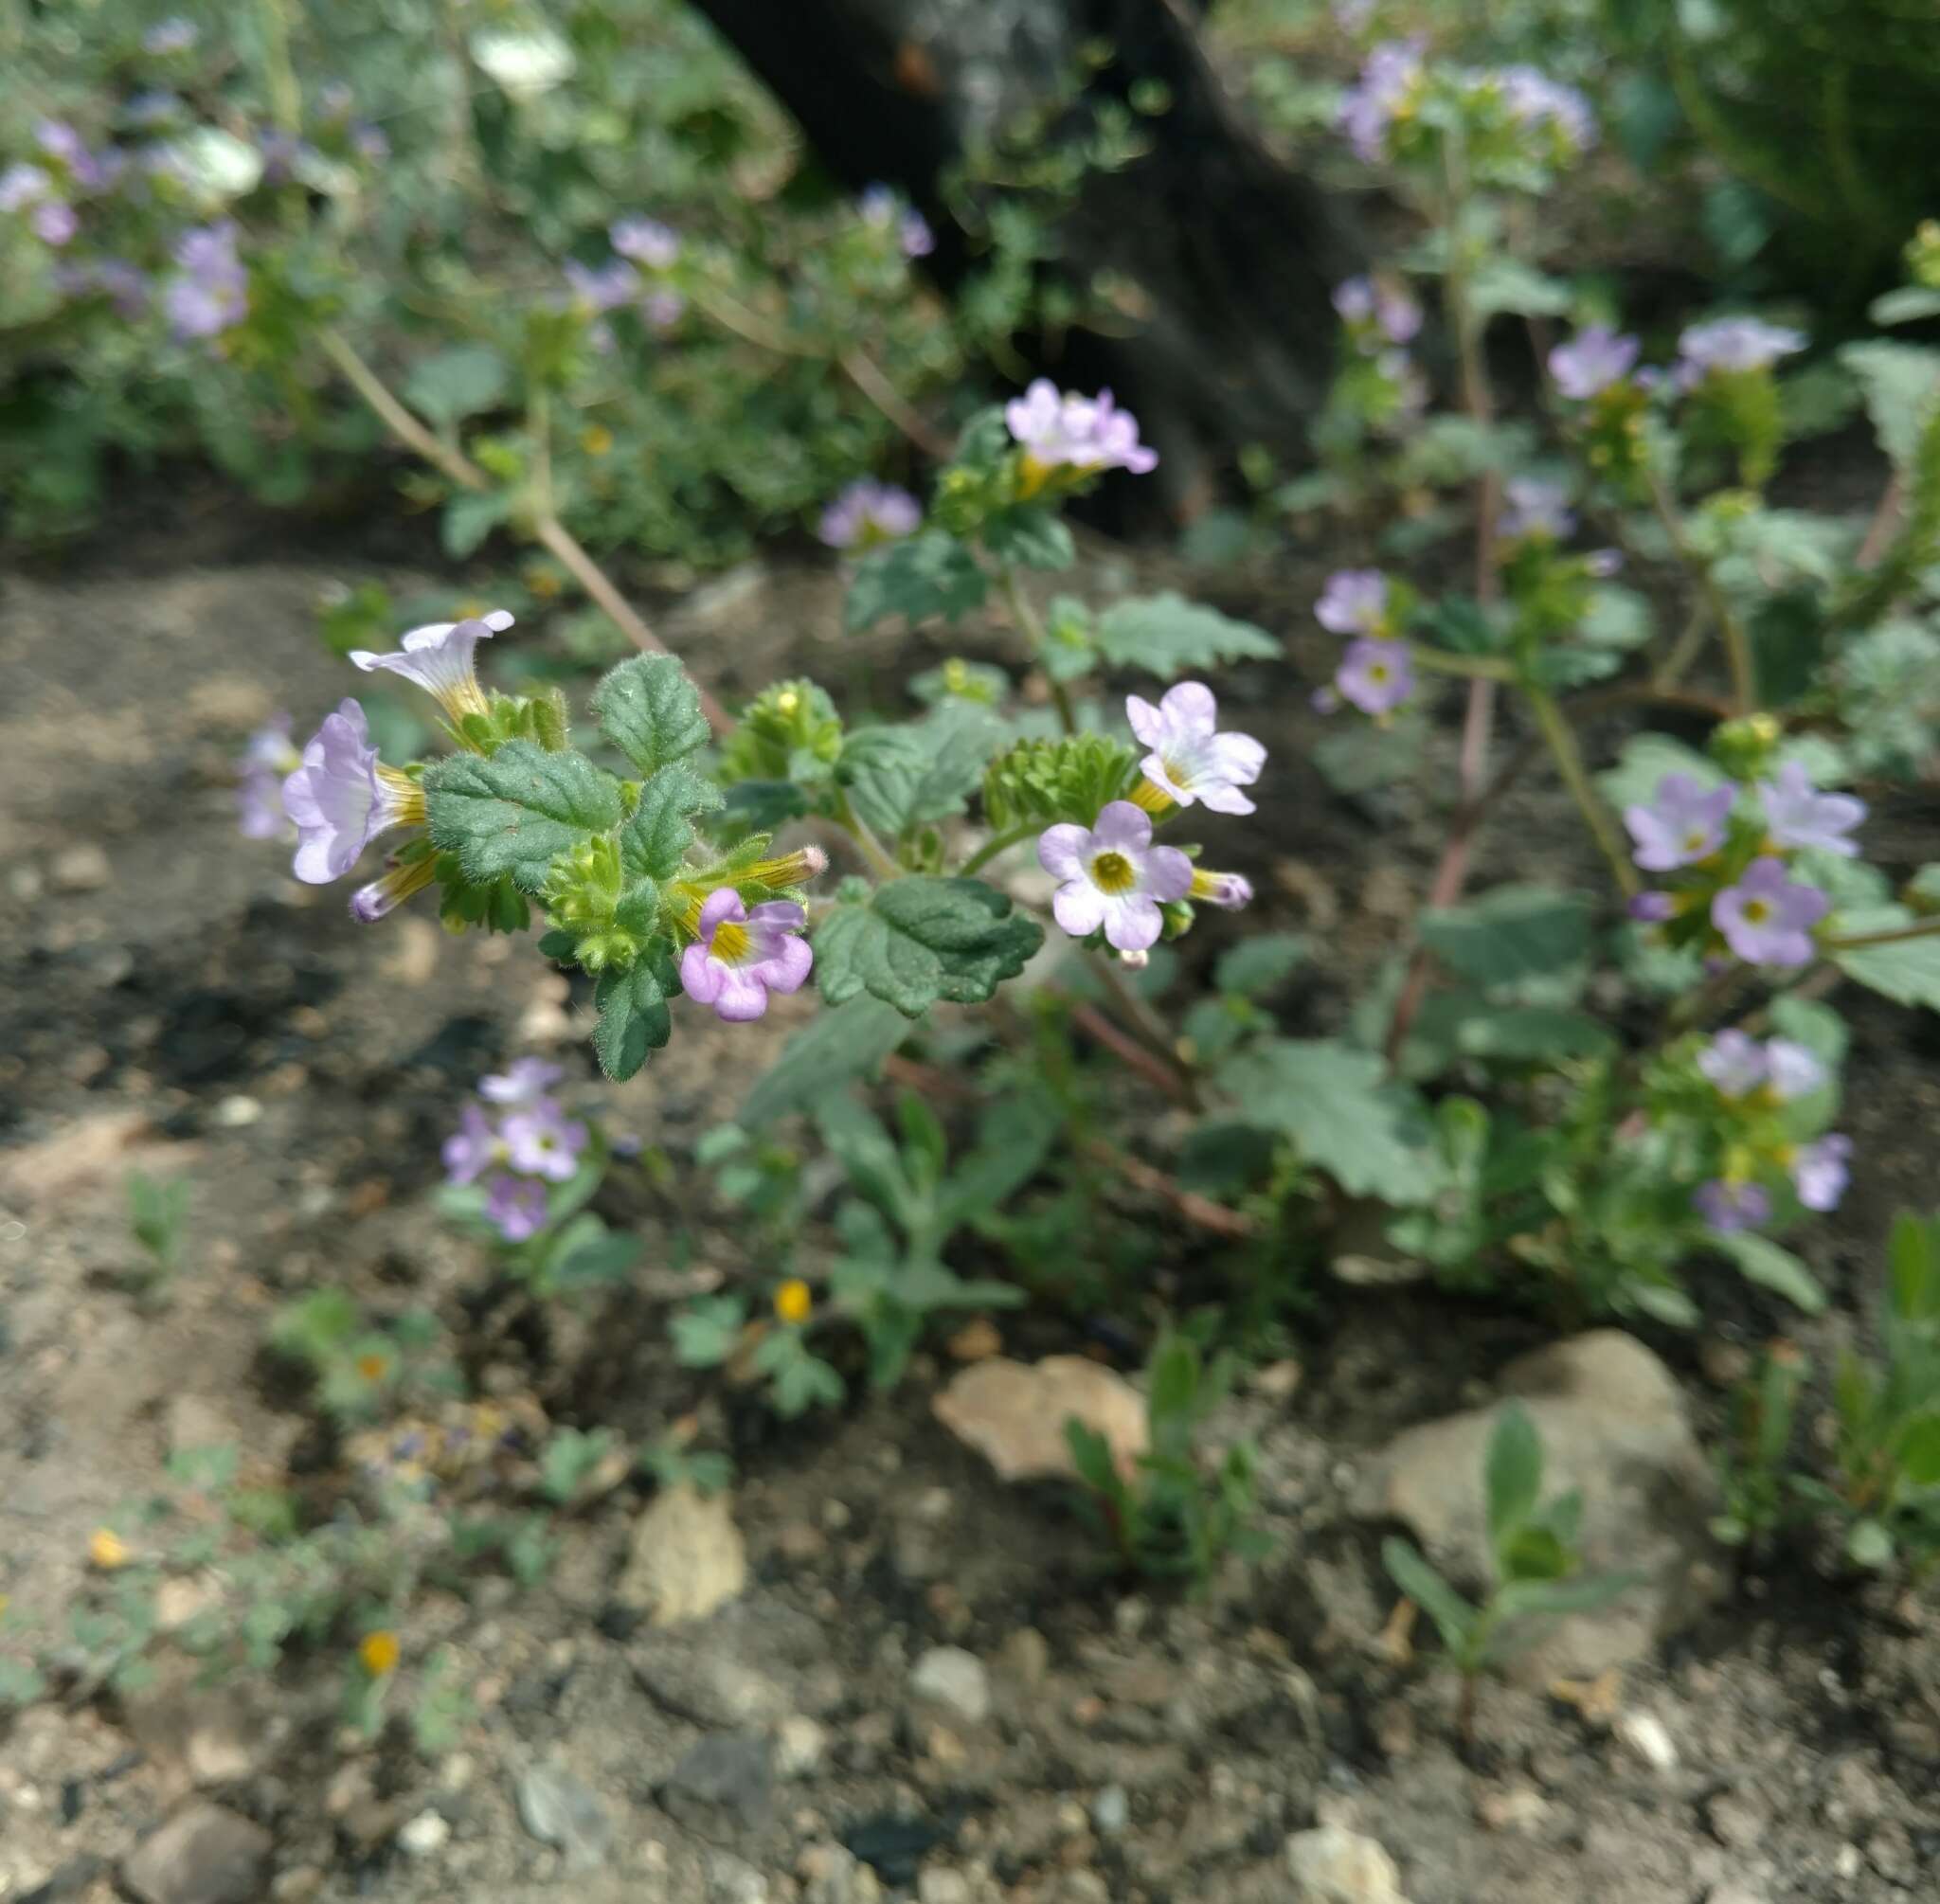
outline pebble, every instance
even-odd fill
[[[800,1715],[791,1715],[776,1730],[774,1745],[774,1773],[781,1780],[800,1779],[811,1776],[818,1769],[826,1757],[829,1742],[828,1730],[814,1719]]]
[[[917,1895],[920,1904],[972,1904],[973,1893],[968,1879],[961,1872],[946,1867],[931,1867],[922,1872],[918,1879]]]
[[[560,1847],[567,1869],[582,1871],[596,1867],[605,1860],[612,1844],[612,1826],[598,1797],[572,1774],[560,1768],[542,1764],[527,1768],[515,1779],[514,1795],[521,1823],[532,1838]]]
[[[997,1662],[1000,1671],[1027,1690],[1038,1687],[1049,1674],[1051,1651],[1045,1636],[1034,1627],[1015,1629],[1007,1637],[998,1650]]]
[[[943,1708],[967,1723],[979,1724],[988,1717],[992,1704],[988,1672],[978,1657],[958,1646],[942,1646],[929,1649],[917,1659],[910,1674],[909,1685],[914,1697]]]
[[[449,1821],[437,1809],[427,1809],[409,1821],[399,1832],[397,1841],[405,1852],[416,1858],[431,1858],[447,1845],[452,1836],[452,1827]]]
[[[774,1776],[773,1749],[765,1733],[716,1733],[704,1737],[677,1762],[659,1791],[660,1803],[675,1816],[682,1816],[693,1805],[731,1809],[751,1826],[763,1821],[772,1804]]]
[[[743,1592],[748,1576],[745,1548],[725,1495],[702,1496],[686,1485],[663,1489],[635,1524],[630,1555],[615,1590],[615,1598],[624,1607],[645,1613],[650,1623],[661,1626],[704,1618]]]
[[[1399,1888],[1399,1873],[1391,1857],[1377,1841],[1335,1823],[1290,1835],[1285,1843],[1286,1867],[1294,1881],[1296,1904],[1407,1904]]]
[[[1114,1784],[1104,1788],[1095,1796],[1091,1808],[1091,1823],[1101,1836],[1113,1836],[1124,1829],[1129,1821],[1129,1797],[1123,1786]]]
[[[796,1864],[796,1876],[801,1884],[800,1904],[879,1904],[884,1893],[875,1873],[843,1845],[815,1842],[804,1849]]]
[[[1664,1723],[1653,1714],[1627,1711],[1617,1718],[1614,1729],[1617,1738],[1635,1755],[1657,1771],[1667,1774],[1679,1765],[1678,1751]]]
[[[142,1904],[251,1904],[262,1895],[268,1882],[272,1839],[260,1825],[222,1806],[198,1802],[176,1813],[135,1847],[123,1861],[120,1874],[127,1891]]]
[[[74,892],[97,890],[108,885],[112,877],[111,864],[104,850],[97,843],[85,842],[63,850],[55,856],[49,869],[50,882],[57,890]]]
[[[1704,1904],[1768,1904],[1763,1895],[1734,1881],[1728,1881],[1712,1888],[1707,1894]]]

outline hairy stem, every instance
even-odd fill
[[[1033,822],[995,835],[975,852],[960,869],[960,876],[968,876],[976,873],[1005,851],[1032,837],[1040,829]]]
[[[1042,621],[1025,593],[1014,566],[1006,563],[1001,569],[1000,587],[1015,620],[1031,644],[1033,656],[1043,662],[1048,647],[1048,637]],[[1047,665],[1046,674],[1052,699],[1063,730],[1068,736],[1077,733],[1075,710],[1066,684],[1056,678]]]
[[[1550,692],[1530,685],[1526,691],[1533,714],[1563,781],[1626,899],[1641,890],[1641,883],[1610,810],[1594,787],[1585,768],[1573,729]]]
[[[1698,584],[1718,626],[1733,682],[1733,710],[1742,715],[1751,712],[1757,705],[1755,674],[1750,638],[1708,563],[1692,548],[1673,498],[1661,474],[1654,466],[1646,465],[1646,479],[1652,507],[1670,540],[1674,554]]]

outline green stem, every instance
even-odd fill
[[[1626,899],[1641,890],[1641,881],[1609,809],[1595,789],[1586,770],[1573,729],[1552,695],[1546,691],[1527,684],[1525,690],[1539,730],[1565,783]]]
[[[995,835],[981,846],[960,869],[960,876],[969,876],[976,873],[1002,853],[1031,837],[1041,829],[1034,823],[1030,823]]]
[[[1033,655],[1041,663],[1045,661],[1049,641],[1043,623],[1029,602],[1013,566],[1005,563],[1001,571],[1000,586],[1014,619],[1030,641]],[[1078,729],[1075,712],[1067,686],[1054,675],[1047,664],[1046,674],[1061,726],[1066,735],[1074,735]]]
[[[293,135],[300,132],[301,96],[290,51],[289,21],[285,9],[286,0],[259,0],[258,14],[263,43],[264,77],[273,117],[279,131]]]
[[[1190,1107],[1197,1108],[1197,1092],[1188,1066],[1180,1056],[1175,1035],[1153,1007],[1127,983],[1116,956],[1106,951],[1096,956],[1093,963],[1106,991],[1143,1044],[1168,1067],[1179,1074],[1185,1087],[1185,1100]]]
[[[902,878],[904,871],[883,846],[871,828],[854,810],[845,792],[840,797],[835,821],[854,839],[864,857],[880,880],[888,881]]]
[[[1851,951],[1940,935],[1940,917],[1931,917],[1907,926],[1849,937],[1830,939],[1823,943],[1822,949],[1827,952]]]
[[[1675,556],[1698,583],[1718,624],[1733,681],[1735,712],[1751,713],[1758,704],[1752,654],[1748,635],[1709,564],[1692,548],[1671,494],[1655,465],[1646,465],[1646,477],[1651,505],[1669,537]]]
[[[1410,654],[1414,663],[1425,671],[1479,681],[1506,683],[1518,679],[1514,668],[1506,661],[1491,657],[1460,656],[1446,651],[1410,644]]]

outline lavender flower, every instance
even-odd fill
[[[1673,917],[1676,909],[1675,901],[1670,893],[1659,890],[1644,890],[1634,895],[1628,902],[1626,907],[1627,917],[1641,924],[1662,924]]]
[[[865,189],[858,201],[858,209],[863,222],[872,228],[882,230],[895,229],[899,248],[906,259],[911,260],[929,255],[934,249],[934,234],[920,211],[902,206],[898,194],[888,185],[874,184]]]
[[[1342,635],[1376,636],[1383,633],[1388,607],[1389,582],[1380,570],[1343,570],[1330,574],[1315,608],[1316,619],[1330,632]]]
[[[90,156],[85,141],[75,126],[65,121],[48,119],[38,122],[34,130],[34,137],[41,150],[72,171],[85,166]]]
[[[248,314],[248,274],[237,254],[237,226],[227,222],[190,230],[177,243],[173,257],[180,270],[164,291],[164,307],[176,338],[185,341],[213,336],[244,321]]]
[[[1858,856],[1858,844],[1847,835],[1867,816],[1865,801],[1848,795],[1818,793],[1805,768],[1794,760],[1781,765],[1773,781],[1757,782],[1769,836],[1779,845],[1793,849],[1815,849],[1846,857]]]
[[[385,765],[369,742],[364,710],[354,699],[346,698],[302,750],[301,763],[282,782],[283,808],[299,834],[292,869],[299,880],[314,884],[332,883],[349,871],[370,841],[393,826],[422,824],[426,815],[422,788],[402,772]]]
[[[1827,1075],[1824,1066],[1811,1051],[1794,1041],[1775,1037],[1766,1045],[1767,1081],[1774,1096],[1784,1103],[1810,1095],[1825,1085]]]
[[[543,1182],[502,1174],[494,1177],[487,1186],[486,1218],[497,1228],[505,1241],[516,1243],[528,1240],[545,1227],[548,1214],[548,1195]]]
[[[1075,393],[1061,393],[1049,379],[1033,380],[1021,399],[1012,400],[1005,407],[1006,423],[1012,438],[1027,451],[1026,460],[1041,474],[1061,465],[1086,475],[1120,468],[1138,474],[1149,473],[1158,463],[1157,452],[1139,442],[1139,426],[1132,413],[1118,408],[1108,388],[1093,399]]]
[[[1147,781],[1182,807],[1201,802],[1212,813],[1249,814],[1256,804],[1239,789],[1257,781],[1266,759],[1266,747],[1248,734],[1216,732],[1217,706],[1214,694],[1201,682],[1181,682],[1168,690],[1157,707],[1136,695],[1126,697],[1126,715],[1134,734],[1150,751],[1140,763]]]
[[[193,22],[178,16],[165,20],[148,28],[142,36],[142,49],[151,56],[159,58],[190,50],[199,43],[200,29]]]
[[[1343,320],[1356,329],[1370,327],[1390,344],[1406,345],[1419,332],[1423,319],[1422,308],[1412,296],[1363,276],[1345,280],[1333,292],[1333,306]]]
[[[79,232],[79,218],[73,208],[63,202],[53,200],[37,205],[29,215],[29,224],[36,236],[51,247],[64,247]]]
[[[518,1171],[563,1182],[574,1175],[578,1156],[587,1145],[588,1135],[585,1124],[565,1117],[556,1104],[545,1099],[512,1112],[506,1118],[501,1131],[512,1166]]]
[[[25,161],[12,163],[0,172],[0,214],[12,215],[48,197],[53,189],[53,178],[44,168]]]
[[[1765,368],[1781,357],[1804,350],[1807,340],[1803,332],[1772,325],[1756,318],[1743,317],[1718,320],[1687,328],[1680,335],[1678,382],[1686,388],[1712,371],[1741,372]]]
[[[866,477],[851,482],[824,511],[818,526],[818,538],[828,547],[846,551],[863,549],[909,535],[921,526],[922,512],[918,499],[902,488]]]
[[[563,273],[575,303],[597,314],[602,314],[630,303],[639,292],[639,280],[633,266],[620,258],[599,267],[591,267],[567,260],[563,266]]]
[[[389,137],[381,128],[371,122],[359,122],[350,129],[351,147],[361,158],[373,165],[381,164],[389,157],[392,149]]]
[[[1748,962],[1792,967],[1808,963],[1814,953],[1810,931],[1830,910],[1831,900],[1820,889],[1788,880],[1783,861],[1762,856],[1749,866],[1737,884],[1715,894],[1711,907],[1712,924],[1722,933],[1733,953]]]
[[[1415,684],[1411,656],[1406,645],[1390,640],[1361,638],[1351,642],[1334,677],[1334,685],[1343,698],[1372,716],[1384,716],[1406,702],[1413,692]]]
[[[57,266],[57,281],[65,295],[77,297],[99,293],[109,298],[118,315],[131,322],[140,318],[147,310],[149,299],[149,279],[137,267],[125,260],[113,258]]]
[[[254,839],[272,838],[282,833],[288,823],[281,798],[283,779],[301,764],[301,760],[290,738],[292,716],[281,712],[251,735],[238,763],[237,799],[240,830],[243,836]]]
[[[1758,1041],[1736,1028],[1720,1032],[1696,1059],[1698,1070],[1725,1098],[1744,1098],[1760,1088],[1769,1079],[1768,1052]]]
[[[687,311],[687,299],[679,294],[663,288],[648,293],[639,307],[648,325],[656,332],[670,330]]]
[[[1537,536],[1559,541],[1572,533],[1576,518],[1567,506],[1567,490],[1563,485],[1538,477],[1511,477],[1504,486],[1507,505],[1500,525],[1500,534],[1507,541]]]
[[[1572,339],[1552,349],[1548,358],[1548,368],[1561,396],[1573,401],[1589,401],[1627,376],[1635,365],[1641,349],[1636,336],[1618,332],[1606,325],[1594,324],[1580,330]]]
[[[1823,1212],[1837,1208],[1850,1181],[1849,1159],[1853,1147],[1851,1139],[1837,1133],[1827,1135],[1801,1148],[1791,1166],[1792,1183],[1802,1204],[1808,1210]]]
[[[488,1074],[480,1079],[477,1087],[479,1095],[489,1101],[511,1107],[536,1106],[564,1076],[564,1068],[534,1056],[516,1058],[503,1073]]]
[[[381,670],[395,673],[432,694],[455,723],[471,713],[485,713],[488,705],[476,677],[474,656],[477,643],[513,625],[514,618],[508,611],[493,611],[482,617],[421,626],[403,636],[401,650],[381,655],[368,651],[352,651],[348,658],[364,673]]]
[[[677,260],[682,242],[677,232],[664,224],[643,215],[616,221],[609,228],[609,237],[614,252],[652,270],[666,270]]]
[[[1710,856],[1723,843],[1726,820],[1736,799],[1736,789],[1728,785],[1708,791],[1688,776],[1672,772],[1659,781],[1651,805],[1632,804],[1625,808],[1623,819],[1635,843],[1633,858],[1644,870],[1662,871],[1694,864]]]
[[[462,1111],[459,1130],[445,1140],[440,1152],[450,1183],[460,1186],[472,1183],[488,1169],[505,1163],[508,1149],[497,1128],[476,1104],[467,1104]]]
[[[1388,127],[1410,109],[1424,79],[1423,53],[1426,40],[1418,36],[1382,43],[1370,49],[1356,86],[1348,90],[1341,102],[1338,122],[1357,156],[1367,163],[1377,163],[1385,154]]]
[[[1714,1230],[1728,1233],[1751,1230],[1768,1220],[1771,1213],[1771,1197],[1760,1184],[1712,1179],[1698,1188],[1693,1200],[1701,1218]]]
[[[679,967],[686,995],[729,1022],[759,1019],[766,1011],[770,993],[793,994],[806,981],[813,961],[811,947],[800,935],[807,922],[804,907],[791,901],[768,901],[750,908],[732,889],[724,887],[710,892],[698,916],[698,941],[684,950]]]
[[[1597,132],[1594,117],[1585,97],[1575,89],[1554,80],[1533,66],[1519,64],[1502,68],[1494,76],[1504,96],[1510,114],[1523,128],[1533,130],[1546,125],[1554,127],[1572,152],[1586,152],[1596,143]]]
[[[1070,936],[1083,939],[1102,926],[1107,943],[1120,951],[1141,952],[1157,942],[1164,925],[1159,903],[1185,899],[1193,884],[1193,862],[1178,849],[1153,845],[1151,817],[1128,800],[1115,800],[1104,806],[1093,827],[1065,822],[1048,827],[1037,841],[1037,855],[1045,871],[1062,881],[1052,900],[1056,923]]]

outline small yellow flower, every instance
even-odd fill
[[[355,1363],[356,1374],[366,1382],[374,1383],[382,1379],[388,1374],[390,1366],[388,1356],[373,1352],[358,1356]]]
[[[130,1550],[125,1542],[110,1529],[104,1527],[96,1530],[91,1536],[88,1544],[88,1556],[92,1565],[103,1571],[113,1571],[127,1565],[132,1556]]]
[[[379,1629],[365,1636],[358,1645],[358,1658],[365,1671],[373,1679],[385,1678],[395,1671],[400,1660],[400,1644],[396,1634],[386,1629]]]
[[[813,1308],[813,1297],[808,1284],[800,1279],[789,1279],[781,1284],[775,1292],[774,1306],[777,1315],[783,1323],[799,1326],[809,1319]]]
[[[597,458],[604,457],[612,451],[615,441],[612,432],[603,425],[594,424],[587,427],[582,432],[579,440],[581,447],[585,454]]]

